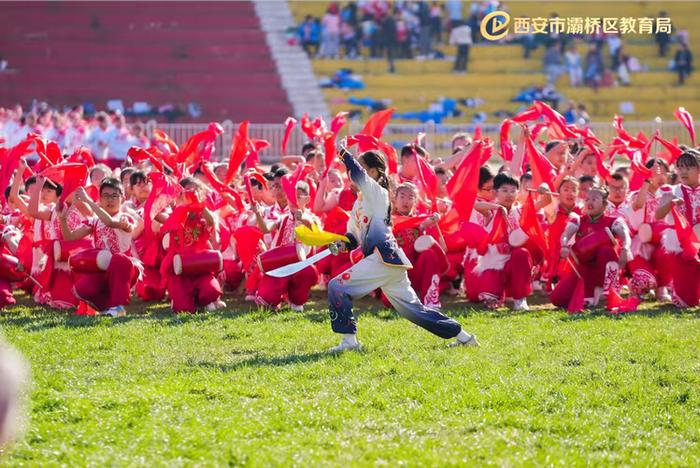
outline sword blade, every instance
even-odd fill
[[[289,265],[283,266],[265,273],[266,274],[273,277],[281,278],[290,276],[294,274],[332,254],[331,249],[326,249],[304,260]]]

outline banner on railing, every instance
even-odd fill
[[[444,157],[450,155],[452,135],[463,132],[473,133],[477,125],[471,124],[389,124],[385,130],[383,139],[397,147],[414,140],[417,134],[423,131],[426,135],[426,147],[433,157]],[[262,163],[269,164],[279,161],[281,144],[284,134],[283,123],[277,124],[249,124],[249,134],[251,138],[268,140],[272,146],[260,154]],[[690,144],[688,134],[679,122],[624,122],[625,129],[634,136],[640,131],[649,136],[658,128],[664,138],[671,139],[677,135],[679,143]],[[169,134],[180,145],[191,136],[206,129],[209,124],[179,124],[150,122],[146,124],[147,136],[151,137],[153,129],[158,128]],[[213,159],[222,160],[227,159],[231,149],[232,137],[238,125],[226,120],[222,125],[224,132],[217,139]],[[616,135],[611,123],[599,122],[588,125],[595,134],[604,141],[611,141]],[[287,147],[287,154],[299,154],[302,146],[308,138],[296,127],[292,132]],[[500,128],[499,124],[480,124],[482,134],[498,143]],[[341,133],[340,137],[358,132],[363,126],[358,122],[352,121]]]

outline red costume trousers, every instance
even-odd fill
[[[169,294],[172,301],[172,308],[173,312],[195,312],[198,307],[205,306],[220,299],[222,295],[222,289],[219,282],[213,273],[194,276],[189,276],[173,275],[169,276],[167,285]]]
[[[262,275],[259,285],[257,296],[259,304],[274,307],[278,306],[282,301],[285,294],[291,304],[299,306],[303,305],[307,302],[311,288],[318,282],[318,273],[314,266],[309,266],[291,276],[283,278],[276,278],[266,275]]]
[[[584,293],[585,297],[594,297],[595,288],[599,287],[605,289],[616,283],[619,275],[619,268],[617,268],[619,257],[613,246],[605,246],[598,249],[595,257],[586,263],[574,264],[577,270],[581,275],[584,281]],[[558,307],[567,307],[576,287],[578,277],[573,270],[564,274],[553,290],[550,296],[551,303]],[[609,262],[615,265],[615,267],[607,268]]]
[[[112,307],[129,305],[130,301],[131,286],[135,284],[138,277],[138,271],[129,257],[123,254],[113,254],[106,272],[88,273],[76,273],[74,289],[76,296],[98,310],[105,310]]]

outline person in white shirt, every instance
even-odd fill
[[[471,28],[461,21],[451,32],[449,41],[450,45],[457,45],[457,51],[453,71],[457,73],[464,73],[467,69],[469,50],[470,46],[472,43],[472,37]]]

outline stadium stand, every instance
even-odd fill
[[[523,104],[511,101],[518,93],[531,86],[542,87],[548,82],[542,70],[543,46],[536,49],[529,58],[523,58],[523,47],[518,44],[481,43],[471,47],[467,74],[452,74],[455,47],[440,44],[436,48],[446,59],[405,59],[396,61],[396,74],[387,75],[387,62],[382,59],[367,59],[367,50],[363,49],[364,59],[315,59],[313,65],[317,77],[329,77],[344,67],[362,76],[365,89],[353,90],[330,88],[323,90],[332,112],[354,108],[346,103],[349,97],[389,100],[399,113],[422,111],[442,96],[454,99],[479,98],[486,101],[474,109],[461,108],[465,115],[444,119],[444,124],[470,121],[475,112],[485,112],[490,123],[501,121],[492,115],[498,111],[517,112]],[[571,87],[566,73],[558,77],[555,88],[563,97],[563,101],[584,102],[591,120],[609,121],[611,115],[621,113],[631,120],[650,120],[659,115],[665,120],[673,118],[670,112],[678,106],[694,109],[700,108],[700,77],[693,73],[683,86],[677,86],[678,76],[668,68],[678,46],[671,43],[667,57],[659,57],[654,35],[622,35],[624,51],[639,60],[646,71],[631,74],[631,85],[604,87],[596,91],[590,87]],[[544,2],[513,2],[505,4],[511,16],[548,17],[555,11],[560,17],[604,16],[609,17],[655,18],[664,9],[674,25],[674,34],[700,21],[700,10],[695,2],[570,2],[556,5]],[[296,19],[300,24],[306,15],[322,17],[329,3],[320,2],[289,2]],[[700,35],[689,35],[690,51],[700,51]],[[578,48],[583,60],[588,48],[587,44],[580,42]],[[608,66],[610,61],[607,44],[602,51]],[[464,18],[471,2],[463,2]]]
[[[0,101],[8,105],[17,102],[26,104],[35,99],[58,105],[72,105],[89,102],[102,109],[109,100],[122,100],[127,107],[136,102],[145,102],[155,107],[173,103],[185,109],[191,101],[201,112],[196,118],[186,112],[181,120],[250,120],[254,122],[275,122],[292,111],[251,2],[199,2],[196,8],[176,2],[4,2],[0,19],[0,53],[8,68],[0,74]]]

